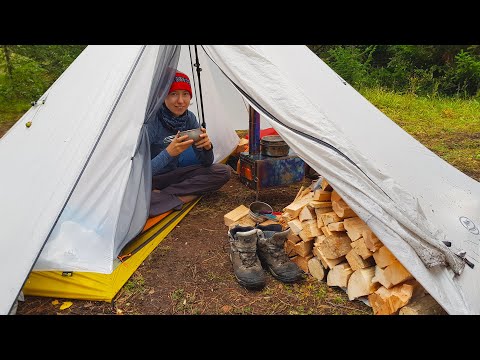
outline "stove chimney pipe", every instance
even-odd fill
[[[260,155],[260,114],[251,106],[249,106],[249,155]]]

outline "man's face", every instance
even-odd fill
[[[176,117],[180,116],[185,113],[190,103],[191,97],[189,92],[185,90],[176,90],[169,93],[165,99],[165,103],[167,107]]]

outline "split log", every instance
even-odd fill
[[[411,301],[415,300],[428,294],[428,293],[425,289],[417,280],[412,278],[412,279],[407,280],[403,283],[413,286],[413,293]]]
[[[353,271],[347,262],[343,262],[335,266],[328,272],[327,277],[327,286],[336,286],[344,288],[347,288],[348,283],[349,279],[353,272]]]
[[[302,222],[301,221],[302,229],[304,232],[306,237],[315,237],[319,235],[321,235],[317,226],[316,219],[314,220],[307,220]],[[300,232],[299,235],[301,237]]]
[[[237,146],[238,147],[234,150],[233,155],[237,155],[243,152],[247,151],[249,142],[249,140],[245,138],[241,138],[238,143]]]
[[[326,207],[322,208],[318,207],[320,208],[314,208],[315,213],[317,218],[321,216],[319,215],[326,213],[331,212],[333,211],[332,207]]]
[[[324,225],[325,226],[326,226],[331,223],[343,221],[342,220],[334,211],[330,211],[332,212],[328,212],[320,214],[320,216]]]
[[[319,201],[313,200],[308,203],[312,208],[332,208],[332,203],[329,201]]]
[[[299,214],[298,219],[302,222],[309,220],[315,219],[316,220],[315,210],[308,205],[307,205],[303,207]]]
[[[373,252],[368,249],[363,238],[364,237],[362,237],[357,240],[352,242],[351,245],[353,250],[360,256],[364,259],[366,259],[372,257],[373,253]]]
[[[301,193],[299,197],[299,198],[303,198],[307,195],[309,195],[313,200],[313,194],[314,193],[310,194],[312,190],[311,186],[309,186],[305,188]]]
[[[326,236],[334,235],[333,234],[333,232],[328,229],[328,226],[323,226],[321,229],[322,233]]]
[[[307,274],[309,274],[308,264],[308,260],[309,260],[314,256],[311,254],[306,257],[303,257],[299,255],[296,256],[291,258],[290,260],[297,264],[301,270],[305,272]]]
[[[345,255],[351,250],[351,242],[349,238],[346,234],[342,233],[337,233],[339,234],[335,234],[327,236],[323,242],[318,245],[319,248],[325,257],[329,259],[335,259]]]
[[[302,239],[292,231],[291,227],[290,230],[287,235],[287,239],[294,243],[294,244],[300,242]]]
[[[314,246],[316,246],[321,243],[326,239],[326,236],[324,235],[320,235],[316,237],[314,241]]]
[[[379,250],[373,253],[373,256],[377,265],[382,268],[384,268],[392,263],[397,260],[395,256],[388,250],[386,246],[382,246]]]
[[[299,255],[303,257],[305,257],[308,255],[312,254],[313,245],[314,241],[314,238],[310,238],[312,239],[308,241],[303,241],[299,242],[294,245],[295,252]]]
[[[230,226],[230,225],[248,215],[250,210],[246,206],[242,205],[238,206],[238,207],[224,215],[224,222],[226,226]]]
[[[241,226],[245,227],[249,226],[253,227],[257,224],[256,223],[250,216],[251,215],[247,215],[236,221],[234,222],[229,225],[229,229],[231,229],[238,225]]]
[[[317,224],[317,228],[321,229],[324,225],[323,221],[322,221],[321,217],[316,216],[318,217],[316,217]]]
[[[390,315],[396,313],[400,308],[404,306],[408,303],[412,296],[413,290],[413,286],[406,284],[401,284],[388,289],[382,286],[373,293],[368,296],[369,302],[375,315]]]
[[[371,279],[373,278],[374,274],[374,267],[369,267],[371,268],[366,268],[357,270],[352,273],[348,281],[347,288],[347,293],[349,300],[353,300],[357,298],[362,296],[366,296],[374,292],[381,286],[377,283],[372,283]]]
[[[364,229],[362,232],[362,237],[364,238],[365,244],[368,249],[373,252],[375,252],[383,246],[383,244],[377,237],[370,229]]]
[[[312,253],[319,258],[322,263],[323,267],[327,269],[331,269],[338,264],[345,261],[345,256],[341,256],[341,257],[334,259],[329,259],[325,257],[318,246],[314,246]]]
[[[332,201],[332,208],[335,213],[340,217],[343,219],[346,218],[356,217],[357,216],[355,212],[348,206],[344,200],[339,200],[341,201]]]
[[[345,230],[343,222],[334,222],[327,225],[328,230],[332,232],[338,232],[343,231]]]
[[[384,278],[388,281],[394,285],[396,285],[413,278],[412,274],[397,260],[385,267],[384,272]]]
[[[347,253],[345,257],[346,259],[353,271],[355,271],[359,269],[367,268],[375,265],[373,258],[368,258],[370,259],[365,260],[352,249],[352,250]]]
[[[305,206],[310,202],[313,196],[314,195],[310,196],[306,196],[293,202],[286,207],[284,208],[284,212],[286,212],[290,214],[292,218],[297,218],[300,212],[303,208]]]
[[[284,247],[285,253],[290,257],[297,255],[296,251],[295,250],[295,243],[289,240],[287,240],[286,242],[285,240]]]
[[[312,258],[308,260],[308,268],[311,275],[318,280],[321,281],[324,279],[325,275],[325,270],[320,260],[316,257],[312,257]]]
[[[331,195],[330,199],[333,203],[333,201],[337,202],[341,200],[342,200],[342,199],[338,193],[334,190],[331,193]]]
[[[318,201],[331,201],[331,192],[323,190],[318,189],[314,191],[313,200]]]
[[[385,278],[384,273],[384,269],[383,269],[377,265],[375,267],[375,274],[373,278],[372,277],[372,282],[376,282],[381,284],[383,286],[388,289],[392,287],[393,285],[392,283]]]
[[[293,232],[293,234],[298,235],[303,228],[303,227],[299,219],[297,218],[292,220],[287,223],[290,228],[291,232]]]
[[[432,296],[428,294],[415,300],[410,302],[401,308],[398,315],[449,315],[437,302]]]
[[[358,240],[362,235],[362,231],[368,229],[369,229],[368,225],[361,219],[358,217],[352,217],[344,220],[344,224],[345,230],[346,230],[348,235],[352,241]]]
[[[327,191],[332,191],[333,189],[332,187],[326,179],[322,177],[321,186],[322,190]]]

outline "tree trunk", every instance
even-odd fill
[[[10,79],[11,79],[13,75],[12,73],[13,71],[13,67],[11,61],[10,54],[10,50],[8,46],[6,45],[2,45],[5,57],[7,74]]]

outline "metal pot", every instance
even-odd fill
[[[262,156],[263,155],[274,157],[278,157],[287,156],[290,149],[288,145],[279,135],[268,135],[270,136],[265,136],[261,139],[260,144],[260,148]]]
[[[272,216],[273,211],[272,207],[268,204],[263,202],[258,201],[252,202],[249,207],[249,214],[250,216],[255,222],[260,223],[265,221],[269,219],[269,216]]]

